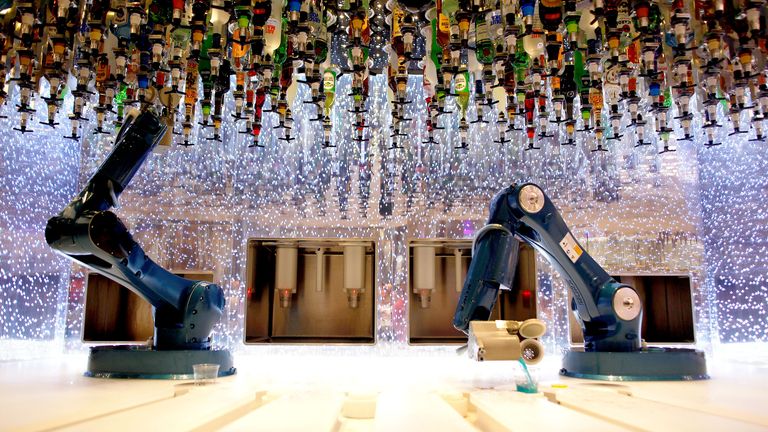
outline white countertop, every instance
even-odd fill
[[[65,355],[36,360],[0,362],[0,430],[24,431],[62,429],[75,431],[164,430],[334,431],[343,432],[391,431],[610,430],[714,430],[725,431],[768,430],[768,356],[752,355],[764,349],[756,351],[745,346],[740,354],[733,351],[708,359],[711,380],[691,382],[634,382],[612,383],[558,377],[559,358],[550,357],[538,368],[539,394],[530,395],[516,392],[514,382],[519,367],[513,362],[475,363],[464,357],[452,357],[445,354],[383,357],[361,356],[262,356],[243,354],[235,356],[238,375],[219,379],[214,385],[196,386],[190,381],[88,379],[81,374],[86,364],[85,355]]]

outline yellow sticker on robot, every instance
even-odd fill
[[[575,263],[579,258],[582,255],[583,251],[570,232],[565,235],[565,236],[560,242],[561,247],[571,261]]]

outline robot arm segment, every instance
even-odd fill
[[[489,319],[498,297],[498,290],[510,287],[514,278],[519,247],[519,242],[514,236],[514,232],[499,224],[489,224],[477,233],[473,244],[472,259],[454,318],[453,326],[463,332],[468,334],[471,321],[485,321]]]
[[[172,274],[147,257],[139,244],[135,242],[125,226],[116,215],[108,210],[116,204],[119,196],[166,132],[166,126],[153,114],[146,112],[129,117],[117,137],[113,150],[89,181],[83,191],[57,216],[50,219],[46,228],[46,240],[53,249],[65,256],[125,286],[150,302],[154,308],[155,328],[155,344],[158,349],[206,349],[210,347],[210,332],[222,313],[224,302],[222,290],[216,285],[201,281],[191,281]]]

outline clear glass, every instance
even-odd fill
[[[214,384],[218,375],[220,364],[214,364],[204,363],[202,364],[197,364],[193,365],[193,373],[195,384],[200,386],[205,385]]]

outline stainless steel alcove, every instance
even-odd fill
[[[409,291],[408,340],[410,344],[461,344],[466,342],[466,336],[452,327],[452,320],[467,271],[471,262],[472,240],[429,239],[414,239],[409,242]],[[521,243],[518,262],[513,283],[509,290],[500,290],[498,302],[491,319],[523,320],[536,317],[536,276],[535,253],[532,247]]]
[[[250,239],[248,243],[245,326],[245,344],[274,343],[338,343],[369,344],[374,343],[375,294],[375,243],[369,239]]]

